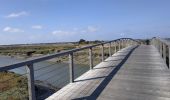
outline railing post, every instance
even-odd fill
[[[126,38],[124,41],[124,49],[126,46]]]
[[[133,41],[131,40],[130,44],[133,45]]]
[[[109,56],[111,57],[112,56],[111,49],[111,41],[109,44]]]
[[[169,67],[167,68],[170,68],[170,45],[168,45],[169,55]]]
[[[131,45],[129,43],[129,38],[127,41],[127,46]]]
[[[34,79],[34,71],[33,64],[30,64],[26,66],[27,73],[28,83],[28,88],[29,96],[29,100],[36,100],[35,94],[35,90]]]
[[[104,61],[104,44],[102,44],[101,46],[102,52],[101,50],[102,54],[102,61]]]
[[[158,39],[156,39],[156,45],[158,52],[159,50]]]
[[[117,52],[117,42],[118,41],[114,42],[115,50],[114,54],[115,53]]]
[[[163,58],[165,61],[166,63],[166,46],[163,42]]]
[[[92,56],[93,58],[92,52],[92,48],[89,48],[89,57],[90,69],[93,69],[93,59]]]
[[[121,49],[123,49],[123,38],[121,41]]]
[[[69,56],[69,66],[70,78],[70,83],[73,83],[74,81],[74,66],[73,57],[73,53],[70,53]]]
[[[121,41],[121,50],[123,47],[123,38]]]
[[[162,43],[160,41],[160,52],[162,58]]]
[[[119,47],[118,47],[120,51],[120,45],[121,47],[120,39],[119,41]]]
[[[125,38],[124,47],[124,48],[127,47],[127,40]]]
[[[124,48],[128,45],[126,44],[127,40],[125,38],[124,43]]]

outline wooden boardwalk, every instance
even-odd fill
[[[125,48],[120,51],[116,53],[112,56],[108,58],[103,62],[94,67],[94,69],[87,72],[75,80],[75,82],[69,84],[48,98],[46,99],[49,100],[71,100],[69,99],[77,100],[81,99],[94,100],[96,99],[101,100],[170,100],[170,73],[169,69],[168,69],[156,48],[153,46],[140,45],[142,46],[136,47],[135,46],[131,47]]]

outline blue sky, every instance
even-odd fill
[[[170,0],[0,0],[0,44],[9,44],[32,43],[60,42],[67,41],[77,41],[82,38],[88,40],[112,40],[118,38],[124,37],[137,38],[150,38],[156,36],[163,37],[170,37]]]

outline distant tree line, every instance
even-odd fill
[[[83,39],[81,39],[77,42],[80,44],[84,44],[95,43],[93,44],[104,42],[99,40],[91,41],[87,41]]]

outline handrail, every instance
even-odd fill
[[[107,42],[105,42],[93,45],[80,48],[73,49],[65,51],[59,52],[60,53],[51,54],[43,56],[37,57],[38,58],[29,59],[22,61],[12,64],[7,65],[5,66],[1,66],[0,68],[0,72],[3,71],[12,69],[21,67],[29,64],[36,63],[46,60],[61,56],[72,53],[86,49],[92,48],[98,46],[113,42],[115,42],[121,40],[127,40],[125,39],[131,40],[137,43],[139,43],[139,41],[129,38],[121,38],[119,39],[114,40]]]
[[[160,53],[160,54],[167,65],[169,69],[170,67],[170,42],[164,39],[159,38],[155,37],[151,39],[151,44],[155,46],[158,50]],[[168,55],[168,60],[167,58]]]
[[[167,45],[168,46],[170,46],[170,42],[165,39],[157,37],[153,37],[151,40],[155,39],[158,40],[163,43]]]
[[[101,51],[102,49],[102,61],[104,61],[104,46],[105,44],[109,44],[109,53],[110,57],[112,55],[111,52],[111,44],[112,42],[114,43],[115,41],[115,50],[117,45],[119,50],[120,50],[122,46],[126,46],[130,44],[131,45],[136,44],[134,45],[140,44],[140,42],[136,40],[129,38],[119,38],[121,39],[111,40],[113,41],[104,42],[98,44],[87,46],[80,48],[73,49],[65,51],[64,51],[57,53],[43,56],[35,58],[30,58],[26,60],[22,61],[12,64],[7,65],[5,66],[1,66],[0,68],[0,72],[9,70],[21,67],[26,66],[27,72],[28,83],[29,99],[32,100],[36,100],[35,96],[35,92],[34,77],[34,68],[33,64],[36,63],[47,60],[57,57],[63,56],[65,55],[69,55],[69,68],[70,72],[69,70],[70,76],[70,82],[74,82],[74,65],[73,56],[74,52],[77,52],[82,50],[89,49],[89,61],[90,69],[93,69],[93,64],[92,53],[92,49],[97,46],[102,46]],[[126,41],[126,45],[124,44]]]

